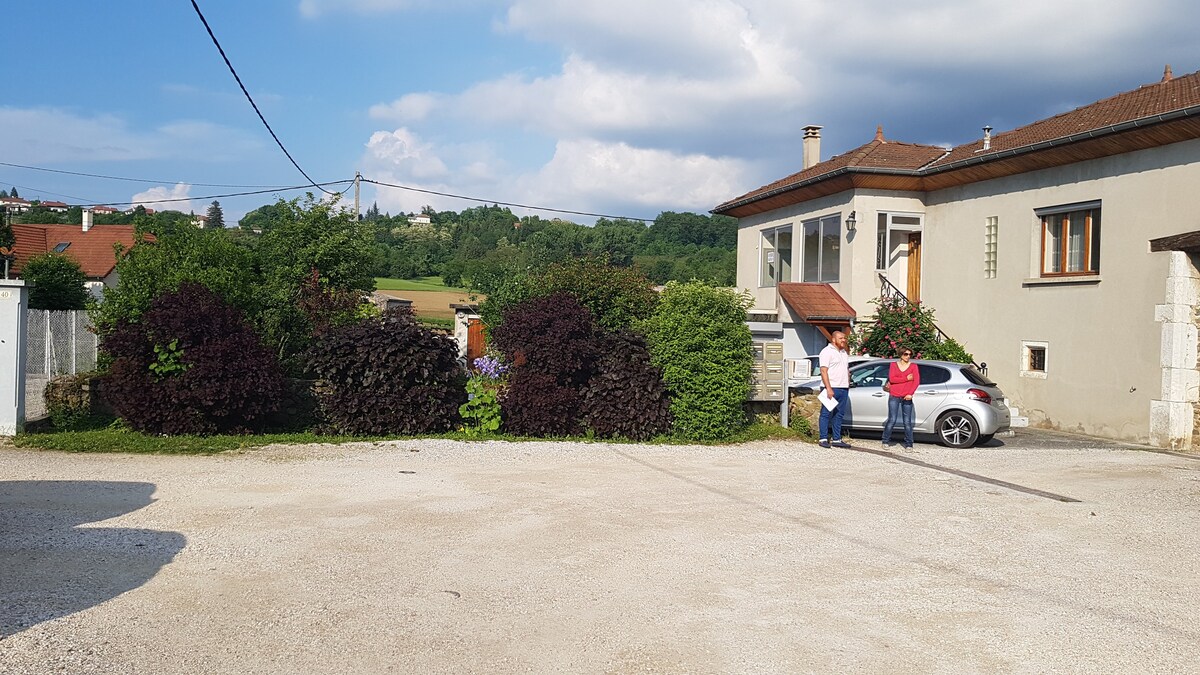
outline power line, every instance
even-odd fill
[[[134,202],[108,202],[107,205],[127,205],[131,206],[146,203],[168,203],[200,200],[219,199],[229,197],[255,195],[276,192],[283,192],[307,189],[314,186],[330,195],[342,195],[345,191],[339,193],[325,190],[323,186],[335,185],[345,183],[353,183],[353,179],[319,183],[314,183],[296,186],[230,193],[213,195],[163,199],[147,199]],[[102,204],[89,204],[86,206],[94,206]]]
[[[464,200],[482,203],[487,203],[539,211],[613,219],[618,219],[638,221],[648,223],[654,222],[654,219],[604,214],[522,204],[467,196],[377,181],[362,177],[362,181],[380,186]]]
[[[185,181],[170,181],[123,177],[55,169],[4,162],[0,162],[0,166],[6,166],[21,169],[110,180],[154,184],[177,184],[181,183],[197,187],[238,188],[271,188],[280,186],[262,185],[214,184]]]
[[[250,104],[274,140],[296,169],[309,181],[311,185],[329,194],[333,194],[322,187],[313,180],[300,166],[282,143],[267,121],[240,78],[219,42],[195,0],[191,0],[191,4],[207,31],[213,43]]]
[[[75,196],[62,194],[40,189],[35,187],[18,185],[13,183],[7,183],[12,186],[19,189],[38,194],[46,194],[82,202],[91,203],[92,200]]]

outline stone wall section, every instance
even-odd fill
[[[1200,323],[1200,274],[1190,255],[1184,252],[1172,251],[1168,270],[1165,304],[1155,305],[1155,320],[1162,323],[1161,336],[1161,370],[1162,382],[1160,398],[1151,402],[1150,437],[1152,444],[1177,450],[1190,450],[1200,445],[1194,445],[1194,439],[1200,429],[1200,410],[1196,409],[1200,401]]]

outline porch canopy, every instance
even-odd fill
[[[829,283],[809,283],[785,282],[777,284],[779,295],[794,315],[802,321],[816,327],[828,340],[832,341],[832,332],[847,329],[855,322],[856,314],[853,309]]]

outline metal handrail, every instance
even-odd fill
[[[878,274],[881,284],[881,297],[885,299],[898,298],[907,306],[913,304],[900,289],[893,284],[882,272]],[[940,344],[952,339],[934,322],[933,326],[938,335],[937,342]],[[986,376],[987,370],[987,362],[979,363],[972,361],[972,365]]]

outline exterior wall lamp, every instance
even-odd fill
[[[852,210],[845,220],[845,224],[847,228],[847,230],[851,232],[854,231],[857,223],[856,218],[856,211]]]

